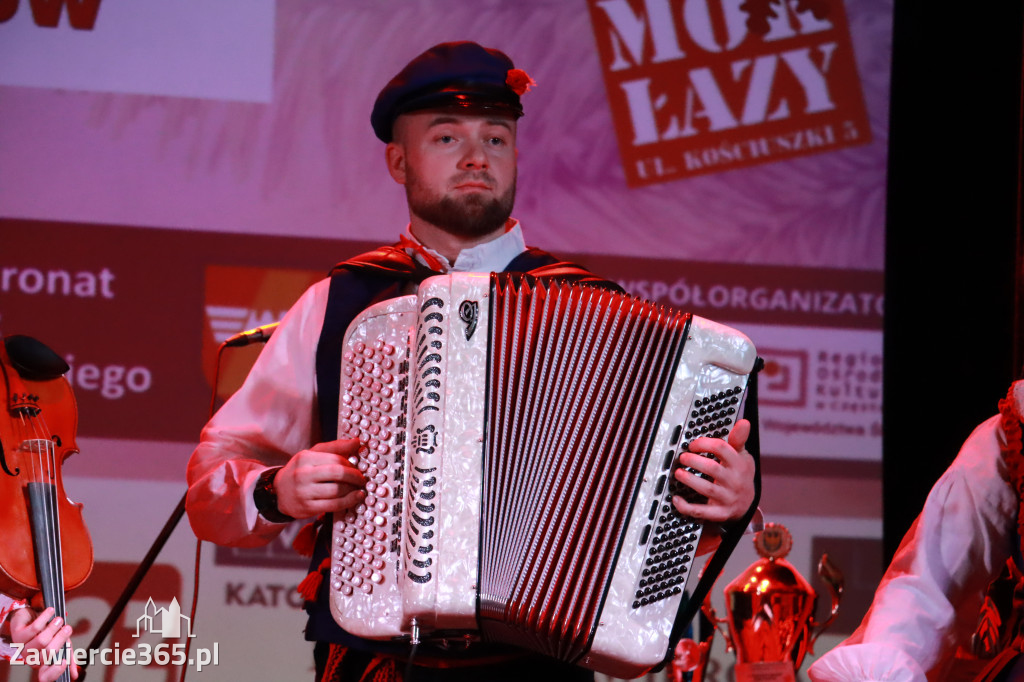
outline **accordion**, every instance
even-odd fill
[[[684,595],[702,525],[679,514],[671,504],[672,494],[695,494],[672,477],[679,453],[698,435],[726,436],[737,417],[756,354],[747,336],[714,322],[605,289],[513,274],[447,274],[424,280],[415,295],[388,300],[368,308],[348,327],[343,344],[338,437],[362,440],[357,463],[368,480],[363,504],[334,518],[330,581],[332,616],[347,632],[374,639],[484,640],[511,644],[616,677],[637,677],[666,658],[672,627]]]

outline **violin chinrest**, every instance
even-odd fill
[[[13,335],[2,338],[11,362],[20,377],[29,381],[47,381],[55,379],[66,373],[71,367],[55,352],[43,343],[31,337],[22,335]]]

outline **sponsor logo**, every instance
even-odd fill
[[[807,382],[808,352],[803,350],[786,350],[766,348],[758,348],[759,355],[766,361],[760,376],[759,391],[759,405],[783,407],[805,407],[807,403]]]
[[[880,415],[882,394],[882,353],[873,349],[827,349],[820,347],[814,349],[798,349],[759,348],[758,353],[765,361],[765,366],[760,375],[759,392],[759,404],[766,407],[806,408],[813,411],[852,415]]]
[[[588,4],[628,185],[638,186],[827,151],[869,142],[870,130],[842,1],[810,3],[793,0],[754,2],[739,0],[588,0]]]
[[[240,387],[262,347],[262,343],[232,350],[219,357],[218,349],[225,340],[237,333],[281,320],[291,306],[310,285],[323,278],[323,271],[313,271],[211,265],[206,267],[205,278],[204,330],[202,344],[202,357],[204,373],[211,386],[217,376],[217,396],[225,399]],[[219,376],[217,370],[217,362],[221,363]]]
[[[218,345],[237,333],[260,326],[279,321],[284,315],[286,311],[273,311],[234,306],[207,305],[205,309],[206,318],[214,340]]]
[[[882,382],[881,333],[872,332],[839,333],[822,329],[806,329],[801,347],[773,346],[769,343],[758,347],[758,353],[766,361],[758,382],[763,443],[770,443],[776,454],[821,456],[825,452],[844,458],[877,459],[880,455]]]

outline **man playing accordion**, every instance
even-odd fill
[[[517,161],[517,120],[523,113],[520,98],[534,82],[503,53],[470,42],[439,44],[415,58],[380,91],[371,118],[372,128],[383,143],[387,171],[405,190],[411,221],[397,243],[338,265],[333,275],[310,288],[291,309],[259,357],[243,387],[211,418],[189,463],[187,511],[197,537],[227,546],[257,546],[269,542],[292,520],[342,513],[361,504],[366,495],[364,474],[352,463],[360,452],[358,439],[337,439],[337,348],[348,323],[369,304],[409,293],[426,276],[450,272],[556,272],[571,280],[602,283],[587,271],[525,246],[521,223],[510,217],[515,196]],[[696,438],[678,462],[710,478],[679,468],[675,477],[708,499],[698,506],[676,496],[671,501],[679,512],[713,524],[741,518],[754,500],[754,462],[744,448],[750,425],[741,419],[727,438]],[[344,631],[331,619],[321,587],[311,600],[307,639],[314,641],[318,680],[400,680],[409,645],[361,639]],[[592,680],[592,672],[504,646],[477,643],[464,652],[422,648],[415,659],[415,680],[520,680],[532,675],[543,679]],[[315,572],[327,554],[331,523],[325,523],[312,558]],[[700,538],[706,546],[715,542],[711,529]]]

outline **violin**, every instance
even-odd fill
[[[80,505],[73,502],[65,494],[61,467],[67,458],[76,452],[77,407],[70,385],[64,375],[69,368],[62,358],[41,342],[26,336],[7,336],[0,342],[0,400],[4,401],[0,415],[0,585],[0,591],[17,598],[41,600],[44,607],[53,607],[57,616],[66,619],[64,592],[85,582],[93,567],[93,550]],[[71,679],[66,669],[61,680]]]

